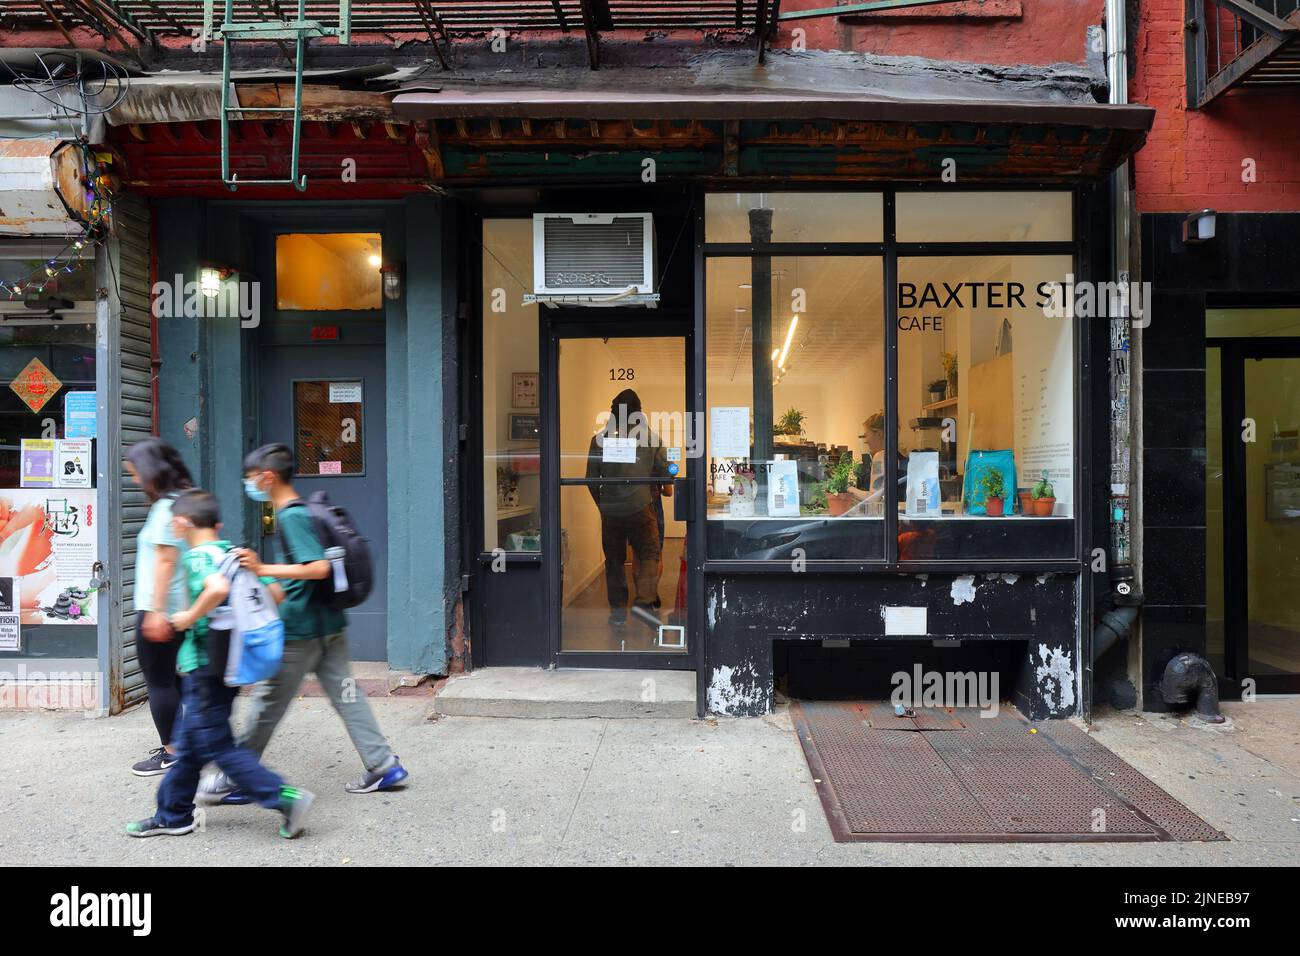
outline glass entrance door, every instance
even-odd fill
[[[635,654],[682,657],[691,653],[687,608],[689,458],[699,433],[688,415],[688,338],[684,335],[591,335],[589,326],[557,334],[553,340],[556,392],[559,550],[558,559],[559,652],[608,655],[622,659]]]
[[[1243,613],[1239,615],[1239,631],[1245,634],[1246,675],[1288,679],[1300,689],[1300,558],[1300,356],[1269,358],[1247,358],[1244,363],[1245,419],[1255,422],[1255,441],[1243,443],[1241,484],[1244,490],[1245,586]]]
[[[1207,634],[1209,655],[1229,683],[1226,693],[1236,696],[1249,680],[1258,693],[1300,692],[1300,532],[1300,342],[1292,338],[1219,339],[1207,354],[1207,451]]]

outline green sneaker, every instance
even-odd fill
[[[125,827],[129,836],[141,838],[164,835],[183,835],[191,832],[195,829],[195,824],[192,818],[184,824],[169,826],[162,824],[153,817],[130,823]]]
[[[281,789],[281,811],[284,816],[284,822],[279,831],[281,837],[292,840],[302,833],[304,826],[304,820],[315,799],[315,795],[311,791],[287,786]]]

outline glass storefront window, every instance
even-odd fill
[[[722,193],[705,196],[705,238],[708,243],[795,242],[880,242],[883,238],[883,196],[876,193]],[[751,215],[759,210],[766,210],[763,214]]]
[[[288,311],[379,310],[382,306],[382,249],[380,233],[340,233],[334,234],[298,233],[276,235],[276,308]]]
[[[708,259],[706,279],[708,433],[707,458],[707,533],[709,557],[734,559],[883,558],[884,484],[872,481],[872,460],[883,462],[882,447],[872,448],[865,438],[867,421],[884,405],[883,264],[875,257],[757,257]]]
[[[896,237],[899,242],[943,241],[948,242],[1067,242],[1072,240],[1072,194],[1068,192],[986,192],[958,193],[926,192],[901,192],[896,195]]]
[[[31,318],[29,313],[0,325],[0,390],[0,616],[6,626],[0,629],[0,657],[39,660],[94,659],[99,651],[95,621],[97,597],[90,585],[99,517],[94,510],[94,435],[77,409],[93,409],[96,385],[95,324],[73,311],[60,318]],[[74,422],[67,421],[69,394],[80,393],[86,402],[72,401]],[[7,625],[16,604],[19,621],[16,632]],[[59,290],[59,298],[81,299],[65,286]],[[57,439],[77,439],[77,443],[55,444]]]
[[[524,305],[523,296],[531,291],[533,237],[531,219],[488,219],[483,222],[483,278],[482,301],[483,355],[483,460],[484,544],[487,551],[540,552],[540,442],[541,438],[538,305]]]
[[[1073,265],[1070,256],[992,256],[900,258],[898,300],[898,462],[899,558],[905,560],[987,557],[1069,557],[1074,549],[1073,523],[1074,509],[1074,320],[1056,315],[1049,283],[1065,283]]]

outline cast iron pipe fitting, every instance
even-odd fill
[[[1185,704],[1194,697],[1195,713],[1209,723],[1223,723],[1225,719],[1220,711],[1217,677],[1208,661],[1199,655],[1191,653],[1179,653],[1166,666],[1160,685],[1161,694],[1165,702],[1170,705]]]

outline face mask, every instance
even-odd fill
[[[270,495],[268,491],[263,490],[258,487],[256,478],[244,478],[244,487],[247,497],[256,502],[265,502],[270,500]]]

